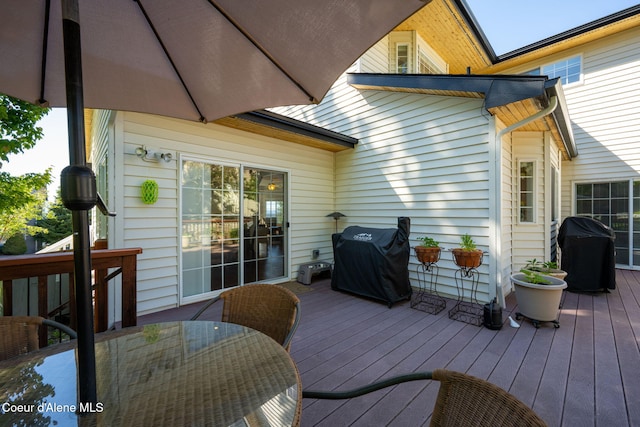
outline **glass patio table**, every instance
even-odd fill
[[[75,342],[64,343],[0,362],[0,425],[102,425],[106,426],[143,425],[279,426],[298,425],[302,393],[298,371],[289,354],[271,338],[252,329],[229,323],[202,321],[185,321],[145,325],[96,335],[97,403],[88,415],[77,415],[77,362]]]

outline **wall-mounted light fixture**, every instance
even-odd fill
[[[142,145],[141,147],[137,147],[135,151],[136,155],[144,161],[151,162],[159,162],[162,160],[166,162],[170,162],[173,157],[172,153],[168,152],[160,152]]]

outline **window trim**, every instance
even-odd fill
[[[538,176],[537,169],[538,166],[537,159],[532,159],[524,158],[522,159],[518,159],[517,164],[517,217],[517,223],[520,225],[534,225],[538,223],[538,219],[536,214],[537,210],[537,194],[538,190],[537,177]],[[521,213],[523,208],[522,201],[522,195],[523,193],[521,183],[522,178],[521,169],[523,163],[532,163],[532,170],[533,174],[532,179],[533,188],[531,192],[532,196],[532,203],[531,207],[532,213],[532,221],[523,221]]]
[[[410,43],[404,42],[399,42],[395,44],[395,54],[396,52],[395,62],[396,74],[409,74],[411,71],[411,65],[410,61],[411,55],[411,48]],[[399,57],[399,47],[406,47],[406,72],[400,72]]]

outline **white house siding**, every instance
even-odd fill
[[[367,73],[388,73],[389,71],[388,57],[389,41],[389,36],[385,36],[362,56],[359,60],[359,68],[358,72]]]
[[[564,201],[562,210],[563,216],[573,215],[574,183],[579,182],[604,182],[625,179],[638,178],[640,169],[640,146],[638,138],[640,134],[640,82],[637,78],[640,74],[640,27],[615,36],[607,38],[586,47],[583,53],[584,81],[582,85],[565,87],[565,92],[570,110],[573,128],[580,155],[571,162],[565,162],[563,170],[563,194],[572,195]]]
[[[514,132],[512,138],[513,162],[513,189],[516,199],[513,222],[513,267],[518,269],[524,266],[527,260],[533,259],[544,260],[547,234],[545,227],[545,187],[544,136],[544,132]],[[534,204],[535,210],[535,223],[521,223],[519,219],[519,213],[517,201],[519,186],[518,182],[519,176],[519,161],[535,161],[535,167],[536,191]]]
[[[179,181],[178,160],[182,155],[216,161],[282,170],[289,174],[289,227],[290,245],[289,276],[295,278],[298,264],[311,261],[311,250],[319,249],[322,257],[331,256],[331,234],[335,223],[324,216],[334,210],[333,154],[323,150],[306,147],[211,124],[206,125],[148,115],[120,112],[114,126],[116,150],[122,153],[116,172],[122,184],[112,189],[120,194],[113,209],[119,211],[110,232],[111,247],[143,247],[143,252],[138,259],[138,314],[141,315],[177,306],[180,302],[179,277]],[[145,163],[135,155],[135,148],[143,146],[173,153],[173,162]],[[153,205],[144,205],[140,199],[140,184],[147,179],[155,179],[160,186],[159,200]]]
[[[582,55],[583,67],[583,82],[563,86],[579,155],[571,161],[563,161],[562,167],[561,208],[561,218],[574,215],[574,184],[578,182],[606,182],[623,179],[638,178],[640,169],[640,145],[637,140],[640,133],[640,83],[638,79],[640,73],[640,28],[636,28],[545,58],[544,63],[549,63],[577,55]],[[541,64],[531,63],[506,72],[522,72]]]
[[[339,129],[361,140],[356,149],[336,154],[336,208],[348,216],[341,221],[341,226],[356,225],[386,228],[396,228],[397,217],[406,216],[411,218],[411,245],[416,246],[418,237],[428,235],[438,240],[443,247],[450,249],[458,246],[460,236],[465,233],[472,234],[481,249],[487,250],[489,242],[489,179],[487,118],[481,115],[482,101],[411,94],[366,91],[357,94],[340,110],[351,119]],[[451,296],[457,295],[454,278],[455,266],[450,252],[443,252],[439,265],[438,290]],[[488,260],[481,268],[480,299],[486,300],[488,293]],[[413,286],[417,286],[417,260],[412,255],[409,267]]]

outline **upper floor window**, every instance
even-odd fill
[[[550,78],[554,78],[559,77],[563,85],[579,82],[581,81],[582,69],[582,57],[579,55],[573,57],[545,65],[539,68],[536,68],[523,73],[529,75],[546,75]]]
[[[442,74],[447,72],[447,64],[437,53],[434,49],[429,46],[416,31],[394,31],[388,35],[388,46],[389,72],[400,74]]]
[[[406,44],[396,44],[396,65],[397,73],[402,74],[407,74],[409,71],[409,46]]]

